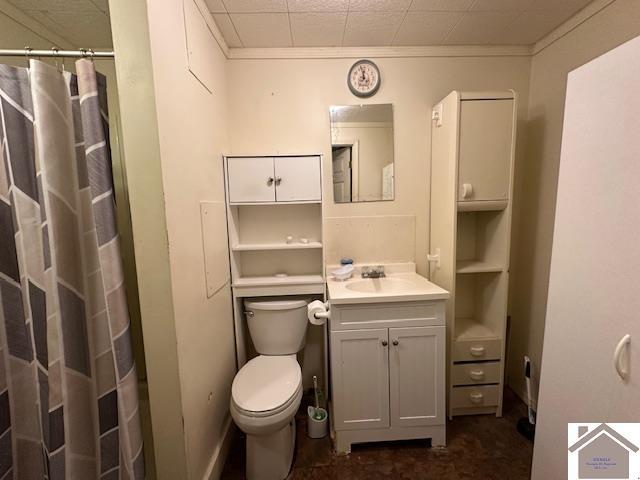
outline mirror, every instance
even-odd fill
[[[351,106],[334,106],[330,108],[334,203],[343,203],[394,200],[394,146],[393,109],[391,104],[370,104]]]

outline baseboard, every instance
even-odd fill
[[[212,457],[209,468],[203,478],[207,480],[218,480],[221,476],[228,454],[236,428],[229,415],[223,428],[223,437]]]

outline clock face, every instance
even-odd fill
[[[380,86],[380,73],[378,67],[372,62],[368,60],[362,60],[355,63],[350,69],[348,77],[348,86],[353,94],[360,97],[369,97],[376,93]]]

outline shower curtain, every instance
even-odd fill
[[[144,479],[144,466],[135,369],[117,229],[109,147],[105,77],[96,73],[92,62],[83,58],[76,63],[77,76],[32,59],[28,70],[0,64],[0,479],[109,479]]]

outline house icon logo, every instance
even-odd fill
[[[617,479],[640,480],[640,458],[638,445],[640,438],[640,424],[629,423],[625,424],[603,424],[569,424],[569,442],[573,439],[573,443],[568,446],[568,461],[569,479]]]

